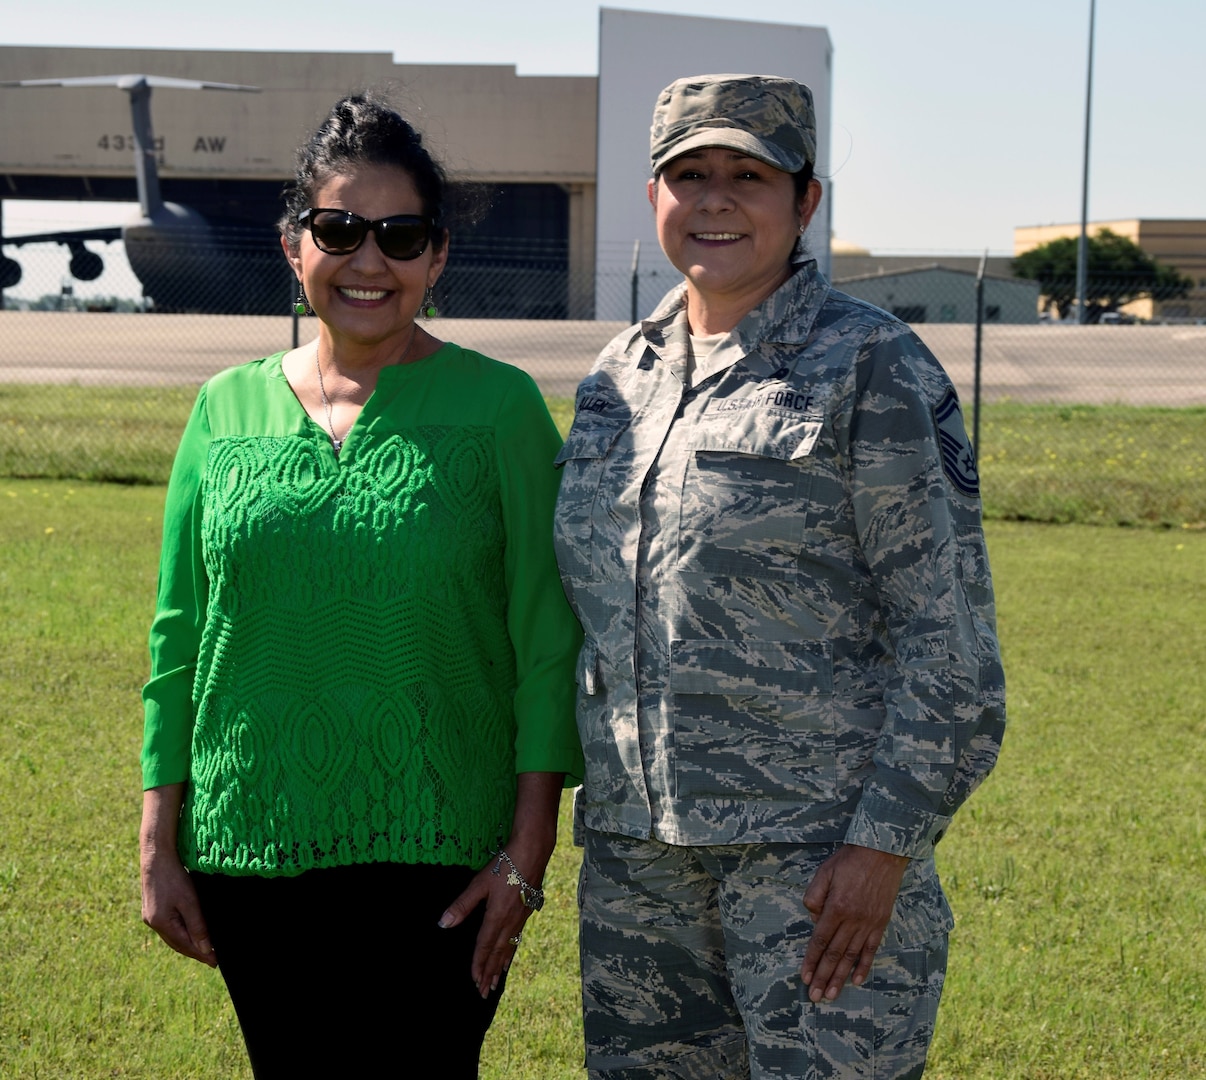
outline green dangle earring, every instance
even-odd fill
[[[433,290],[430,285],[426,291],[420,310],[422,315],[425,319],[429,319],[437,317],[439,313],[434,298]]]
[[[293,306],[293,310],[296,315],[300,316],[313,314],[313,310],[310,305],[305,294],[303,282],[299,279],[298,284],[298,294]]]

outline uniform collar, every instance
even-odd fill
[[[686,282],[684,281],[670,290],[657,305],[653,313],[638,325],[639,334],[634,334],[633,341],[643,338],[644,342],[681,381],[685,382],[684,374],[688,360],[689,348],[689,338],[686,311]]]
[[[777,360],[773,362],[762,345],[801,345],[808,339],[817,316],[830,291],[830,284],[818,268],[815,260],[796,250],[792,260],[793,273],[770,297],[749,313],[717,348],[716,358],[723,352],[733,353],[725,367],[743,359],[754,375],[770,376],[779,365]],[[639,324],[640,334],[672,371],[685,366],[688,346],[686,307],[686,285],[683,281],[666,294],[649,317]]]

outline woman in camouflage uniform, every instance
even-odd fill
[[[943,983],[951,917],[934,868],[933,851],[955,811],[993,766],[1004,728],[1004,692],[975,466],[953,387],[937,361],[902,322],[832,289],[799,242],[822,194],[814,178],[815,122],[809,88],[784,78],[722,75],[680,79],[662,92],[653,119],[649,192],[664,252],[685,277],[650,317],[612,340],[579,390],[575,421],[562,453],[556,539],[563,580],[587,635],[578,666],[578,721],[587,761],[576,817],[584,847],[581,930],[587,1063],[593,1077],[920,1077]]]

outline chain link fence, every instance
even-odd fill
[[[959,389],[970,429],[976,431],[988,508],[999,515],[1056,519],[1114,519],[1196,525],[1206,521],[1206,324],[1104,324],[1081,326],[1041,318],[1037,284],[994,276],[983,279],[983,323],[977,334],[975,274],[932,267],[840,280],[836,286],[906,319],[937,356]],[[200,277],[191,263],[184,292],[172,293],[166,276],[144,295],[104,296],[69,275],[67,250],[38,277],[28,260],[18,287],[8,287],[0,317],[0,473],[11,476],[72,476],[161,482],[197,386],[216,371],[312,339],[317,321],[292,317],[293,281],[277,250],[261,244],[254,261],[226,256]],[[600,348],[627,323],[634,296],[644,312],[673,282],[659,263],[641,277],[643,260],[606,262],[600,275],[574,273],[564,244],[478,242],[454,249],[437,296],[441,314],[428,325],[434,334],[528,369],[549,398],[569,399]],[[598,308],[624,317],[600,322],[589,317]],[[112,244],[103,257],[116,262],[121,252]],[[977,354],[981,413],[976,410]],[[198,283],[213,278],[211,293]]]

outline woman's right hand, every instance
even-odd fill
[[[213,968],[217,962],[195,889],[177,854],[175,835],[183,793],[183,784],[150,789],[144,792],[143,814],[140,832],[140,860],[143,921],[176,951]]]

